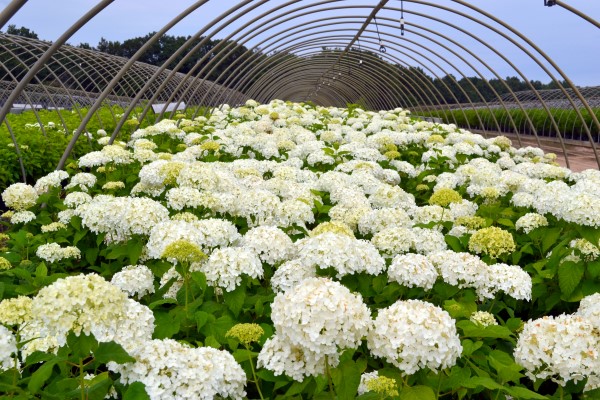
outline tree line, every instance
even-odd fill
[[[545,83],[535,80],[527,82],[515,76],[503,78],[483,79],[479,77],[457,77],[451,74],[440,77],[433,77],[420,67],[408,67],[391,63],[383,59],[379,54],[365,50],[361,50],[362,57],[369,62],[377,64],[377,69],[383,73],[396,78],[403,88],[403,96],[407,106],[416,105],[435,105],[441,103],[475,103],[494,100],[513,91],[554,89],[559,88],[555,82]],[[232,41],[199,37],[188,44],[185,50],[166,66],[170,69],[176,68],[181,63],[178,71],[185,74],[198,75],[210,61],[210,65],[201,75],[207,79],[232,86],[240,82],[242,76],[248,77],[248,74],[235,74],[236,68],[252,58],[254,65],[267,61],[271,69],[276,65],[298,57],[291,53],[274,52],[267,55],[259,50],[253,51]],[[190,40],[190,36],[163,35],[142,54],[138,61],[161,67],[173,54]],[[105,53],[126,58],[130,58],[151,39],[155,32],[121,41],[110,41],[102,37],[94,47],[88,43],[81,43],[75,47],[90,50],[95,50]],[[39,36],[28,28],[8,25],[6,33],[35,39]],[[258,81],[265,72],[265,68],[255,70],[249,83]],[[331,49],[323,48],[322,53],[339,53],[342,49]],[[195,50],[184,62],[183,59],[191,49]],[[226,57],[220,60],[214,60],[215,57]]]

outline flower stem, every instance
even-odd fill
[[[85,400],[86,399],[85,386],[84,371],[83,360],[81,357],[79,361],[80,379],[80,380],[81,400]]]
[[[250,364],[253,377],[258,393],[261,399],[262,400],[264,400],[264,398],[260,388],[259,382],[254,366],[250,352],[251,351],[248,345],[245,346],[249,353],[248,352],[248,357]]]

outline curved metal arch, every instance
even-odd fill
[[[309,48],[314,48],[318,47],[319,42],[323,41],[330,40],[330,38],[324,39],[317,39],[298,44],[293,47],[284,48],[283,57],[288,50],[294,50],[298,48],[302,45],[306,46],[309,44],[314,45]],[[263,73],[264,75],[277,72],[279,68],[280,69],[289,67],[285,61],[282,63],[277,62],[275,66],[276,70],[267,70]],[[390,72],[388,71],[384,71],[380,69],[378,64],[373,63],[375,73],[379,74],[383,72]],[[265,60],[255,68],[260,68],[264,66],[266,68],[270,67],[268,66],[269,60]],[[246,91],[252,98],[252,92],[250,92],[251,88],[239,88],[238,90]],[[372,63],[365,63],[363,67],[367,69],[371,69]],[[299,63],[303,63],[303,59],[294,59],[290,62]],[[251,85],[261,87],[261,81],[257,81]],[[354,70],[360,74],[362,69],[358,68]],[[370,91],[369,90],[365,90],[364,93],[369,95]],[[312,52],[308,55],[319,54],[318,52]],[[313,60],[310,60],[310,65],[312,66],[314,62]],[[329,66],[332,64],[329,62],[323,65]],[[253,69],[248,75],[254,74],[254,69]],[[393,85],[397,84],[393,81],[389,81]],[[390,78],[386,75],[384,75],[385,79]],[[372,75],[366,75],[370,78],[372,78]],[[240,83],[241,84],[245,83],[242,80]],[[311,82],[311,85],[314,85],[314,82]],[[397,87],[398,91],[402,89]],[[345,78],[349,77],[346,74]],[[397,62],[401,60],[396,59]]]
[[[266,47],[262,47],[265,52],[269,51],[271,47],[277,45],[277,49],[281,50],[281,57],[285,57],[289,53],[301,48],[299,43],[293,46],[283,47],[297,40],[294,36],[296,28],[303,29],[303,36],[305,39],[310,36],[334,31],[322,31],[311,33],[306,32],[319,27],[332,25],[332,23],[313,26],[317,22],[323,21],[326,19],[319,19],[312,22],[308,25],[303,24],[297,25],[288,29],[285,39],[291,37],[293,38],[281,43],[277,43],[282,40],[281,38],[268,44]],[[234,75],[249,76],[255,76],[257,68],[253,68],[249,71],[245,64],[253,64],[256,54],[252,54],[254,47],[246,51],[252,55],[249,58],[245,60],[245,63],[235,68],[228,79],[224,83],[226,87]],[[274,59],[279,55],[275,55],[261,61],[260,60],[259,67],[266,64],[275,63]],[[278,36],[276,35],[272,35],[261,42],[255,45],[255,47],[262,46],[268,41]],[[234,88],[236,90],[244,91],[247,89],[243,89],[239,86],[245,83],[243,79],[241,79]],[[221,77],[230,70],[231,66],[221,73]],[[254,85],[260,85],[261,81],[257,81]],[[348,23],[346,21],[338,23]],[[303,58],[308,55],[303,54]],[[321,39],[321,41],[328,40],[326,39]],[[247,94],[252,97],[251,93]],[[306,39],[303,43],[307,43]],[[245,68],[242,70],[239,68]]]
[[[568,77],[549,56],[530,40],[525,36],[507,24],[488,13],[476,7],[461,0],[451,0],[475,11],[482,15],[486,16],[510,31],[524,41],[546,60],[563,78],[566,81],[587,110],[596,126],[600,129],[600,122],[586,100]],[[583,121],[583,117],[570,96],[562,85],[546,67],[540,63],[540,67],[549,75],[561,90],[570,103],[579,118]],[[588,126],[584,124],[585,130],[597,161],[600,168],[600,156]],[[566,158],[568,153],[564,144],[562,137],[560,137],[562,147]],[[409,1],[423,3],[419,0],[406,0]],[[551,113],[547,110],[549,117],[553,119]],[[557,126],[557,133],[560,131]]]
[[[149,92],[156,90],[148,104],[152,104],[156,99],[173,99],[179,96],[178,103],[185,98],[189,105],[196,101],[208,99],[212,100],[222,98],[221,93],[227,98],[243,100],[244,94],[226,88],[231,84],[238,88],[244,87],[249,90],[265,93],[279,93],[283,96],[296,96],[296,90],[292,95],[292,89],[285,83],[295,78],[304,87],[308,88],[315,87],[312,74],[326,74],[337,67],[346,65],[342,62],[336,63],[319,63],[310,68],[301,62],[294,63],[288,60],[283,61],[284,66],[268,62],[252,55],[248,51],[229,68],[234,74],[227,76],[222,73],[212,82],[208,81],[208,77],[223,63],[223,59],[208,60],[198,69],[197,76],[191,76],[191,74],[179,74],[179,67],[171,71],[166,70],[167,63],[160,67],[161,71],[157,72],[157,68],[127,62],[121,63],[115,58],[98,69],[84,67],[84,72],[89,72],[89,76],[95,76],[101,93],[95,100],[92,107],[100,104],[111,96],[119,94],[121,90],[126,94],[137,89],[136,97],[140,93],[139,101]],[[539,137],[531,120],[526,108],[518,97],[510,90],[509,95],[517,105],[524,113],[525,119],[520,121],[518,128],[509,111],[500,123],[492,111],[484,124],[479,115],[478,107],[485,107],[489,109],[490,105],[496,105],[508,111],[507,103],[511,100],[498,95],[490,84],[482,77],[488,86],[493,90],[493,100],[487,101],[478,90],[469,77],[464,74],[463,69],[446,62],[445,58],[440,49],[455,55],[478,75],[483,76],[472,64],[472,60],[480,61],[482,65],[492,71],[487,65],[472,54],[464,57],[459,55],[469,53],[464,47],[461,49],[460,43],[449,40],[450,47],[446,46],[437,40],[433,31],[425,27],[409,25],[415,28],[408,31],[411,35],[420,36],[426,41],[425,45],[410,42],[408,38],[400,39],[397,35],[384,31],[383,36],[387,39],[397,37],[402,42],[396,47],[390,47],[390,49],[406,49],[413,58],[408,62],[416,62],[418,66],[426,65],[433,65],[431,58],[423,58],[423,54],[417,55],[415,47],[420,46],[427,55],[433,54],[435,61],[443,60],[442,64],[447,64],[466,79],[466,84],[475,89],[471,98],[454,79],[452,86],[456,85],[457,90],[462,92],[468,103],[462,104],[453,104],[442,98],[441,111],[445,113],[449,110],[449,115],[453,117],[454,113],[451,107],[462,113],[470,109],[475,110],[480,125],[484,130],[489,120],[500,130],[500,126],[504,127],[507,119],[520,140],[520,130],[529,128],[533,132],[539,146]],[[467,1],[459,0],[453,0],[453,4],[468,8],[474,15],[466,14],[460,10],[442,6],[425,1],[417,0],[407,0],[407,3],[421,4],[427,7],[435,7],[463,18],[467,18],[485,27],[490,32],[507,41],[507,43],[524,52],[526,56],[536,64],[555,82],[562,97],[576,113],[589,142],[590,142],[599,165],[600,161],[592,135],[592,126],[600,132],[600,124],[588,101],[579,88],[575,87],[562,70],[558,68],[555,62],[544,53],[526,37],[504,22],[494,17],[474,6]],[[413,96],[415,102],[432,104],[432,101],[422,101],[429,97],[428,86],[411,88],[406,79],[399,73],[384,79],[390,85],[377,94],[374,90],[363,90],[365,95],[370,96],[373,103],[382,106],[409,97],[404,95],[407,91],[418,94],[419,101]],[[555,131],[563,149],[568,164],[568,153],[565,147],[561,130],[558,125],[563,118],[563,114],[555,115],[550,112],[549,107],[551,100],[544,98],[540,92],[534,88],[521,72],[504,54],[496,52],[503,60],[513,67],[531,88],[532,96],[537,100],[548,116],[548,122]],[[241,40],[246,40],[251,34],[250,30],[256,30],[256,26],[268,19],[259,17],[245,24],[249,28],[235,31],[229,38],[235,42],[230,43],[225,40],[214,49],[222,55],[237,48]],[[348,89],[357,81],[365,78],[355,77],[345,77],[340,81],[338,80],[331,89],[331,95],[321,94],[320,98],[326,101],[337,101],[353,95],[356,91]],[[371,13],[359,31],[346,46],[345,53],[351,48],[354,40],[368,30],[369,18],[374,17],[378,10],[382,10],[379,22],[389,20],[384,14],[389,10],[395,9],[386,5],[387,1],[380,1],[374,6],[356,6],[355,8],[368,8]],[[64,53],[53,54],[53,61],[47,56],[52,46],[34,63],[35,69],[41,62],[48,72],[53,73],[52,61],[63,66],[59,68],[68,68],[76,62],[71,57],[62,58]],[[252,2],[248,1],[244,4],[254,3],[246,9],[258,10],[263,14],[276,15],[281,9],[290,13],[290,20],[299,19],[299,14],[284,8],[299,1],[288,1],[285,6],[274,6],[267,9],[261,7],[269,1],[265,0]],[[287,77],[282,79],[278,82],[269,82],[263,87],[256,86],[258,82],[266,82],[260,78],[260,74],[270,70],[282,74],[287,68],[298,68],[287,73]],[[82,87],[86,79],[81,78],[77,69],[73,68],[69,73],[72,79],[60,83],[67,94],[71,96],[71,92],[66,87]],[[298,7],[293,10],[303,10],[312,8],[315,13],[324,12],[325,6],[334,3],[342,3],[342,0],[331,0],[327,1],[314,2],[304,7]],[[110,89],[102,81],[103,76],[98,76],[100,70],[112,71],[107,76],[113,76],[109,83]],[[302,57],[306,57],[305,51],[309,48],[308,42],[304,40],[295,51]],[[278,30],[272,36],[277,38],[280,45],[284,27],[276,24],[271,30]],[[130,102],[125,113],[118,123],[122,124],[138,102]],[[245,70],[253,71],[257,73],[241,79],[234,76],[236,72]],[[574,9],[570,10],[566,7],[562,7],[576,14],[598,27],[597,22]],[[88,114],[81,123],[75,133],[80,134],[92,117]],[[0,15],[0,22],[7,22],[11,17],[6,18],[9,12],[8,7]],[[17,86],[17,91],[23,92],[29,83],[23,84],[23,78]],[[40,82],[43,92],[51,94],[56,92],[45,86],[45,82]],[[212,30],[205,40],[216,36],[223,28]],[[583,117],[582,111],[587,111],[592,119],[589,125]],[[240,12],[234,15],[241,18],[237,22],[249,20]],[[392,33],[399,28],[385,23],[381,26],[388,28],[392,27]],[[556,76],[561,76],[568,83],[564,85],[557,80]],[[15,0],[11,3],[14,11],[18,4],[23,2]],[[362,89],[372,81],[368,80],[357,88]],[[309,91],[303,89],[307,96],[317,96]],[[30,81],[38,78],[34,72],[30,77]],[[473,102],[476,97],[480,97],[482,101],[478,103]],[[498,79],[501,83],[510,89],[504,80]],[[405,58],[406,53],[402,50],[400,58]],[[31,67],[24,78],[29,76],[32,71]],[[185,56],[189,58],[192,53],[191,49]],[[213,20],[213,26],[222,21]],[[206,0],[198,3],[207,4],[210,0]],[[428,16],[425,22],[434,20]],[[154,36],[153,41],[158,40],[159,36]],[[1,116],[7,104],[0,111]],[[491,20],[491,24],[487,23],[487,17]],[[159,116],[164,114],[164,107]],[[333,40],[328,37],[323,40]],[[431,52],[433,46],[438,46]],[[86,95],[91,99],[93,95]],[[329,20],[336,21],[335,17]],[[61,37],[61,39],[66,35],[68,31]],[[439,70],[446,72],[445,68]],[[335,24],[330,22],[330,27]],[[411,10],[405,10],[407,14]],[[234,22],[228,22],[226,26]],[[76,26],[70,27],[70,31]],[[440,68],[436,63],[435,67]],[[68,49],[64,52],[69,53]],[[340,60],[343,54],[339,56]],[[418,103],[415,108],[419,107]],[[49,62],[42,61],[44,59]],[[258,77],[258,81],[254,81]]]
[[[248,95],[261,101],[268,101],[274,97],[261,94],[261,89],[267,90],[271,88],[261,84],[267,78],[266,74],[275,74],[275,76],[279,76],[278,70],[283,69],[290,70],[290,76],[295,77],[296,75],[295,65],[306,65],[307,60],[290,60],[291,64],[287,62],[279,63],[271,70],[266,71],[264,75],[247,90]],[[321,66],[329,66],[331,63],[326,60],[316,58],[309,61],[311,71],[318,71],[322,70]],[[363,81],[354,79],[353,77],[344,77],[346,79],[352,78],[352,83],[362,88],[363,94],[372,97],[372,95],[369,91],[367,86],[363,84]],[[393,101],[393,94],[384,92],[378,94],[386,99],[386,103],[378,103],[378,107],[386,104],[390,105]],[[357,71],[357,74],[368,81],[372,76],[362,71]],[[338,79],[327,78],[327,82],[339,86]],[[383,72],[376,67],[368,65],[364,68],[369,69],[374,68],[373,72],[378,73]],[[314,81],[313,80],[308,87],[314,87]],[[396,85],[393,81],[389,80],[390,85]],[[349,97],[342,105],[351,100],[351,97]],[[320,53],[314,52],[315,56]],[[316,42],[314,46],[319,46]],[[390,77],[386,77],[387,81]]]

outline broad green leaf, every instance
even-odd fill
[[[98,342],[92,334],[86,336],[83,332],[79,335],[76,335],[72,332],[70,332],[67,337],[67,344],[72,353],[75,358],[85,358],[94,353],[98,347]]]
[[[209,319],[209,315],[207,312],[201,311],[197,311],[194,315],[198,331],[206,324]]]
[[[82,239],[89,233],[87,229],[85,229],[76,232],[73,240],[73,245],[77,245],[78,242]]]
[[[150,303],[148,307],[151,309],[154,309],[159,306],[165,304],[177,304],[177,301],[174,299],[170,298],[166,298],[166,299],[157,300],[157,301]]]
[[[65,359],[55,358],[54,359],[46,362],[32,374],[30,379],[28,383],[28,388],[31,393],[37,393],[48,379],[50,378],[53,369],[56,364],[61,361]]]
[[[432,388],[428,386],[414,386],[412,387],[404,387],[400,393],[400,400],[436,400],[436,396]]]
[[[461,343],[463,348],[462,356],[469,356],[483,346],[483,342],[481,341],[474,342],[468,339],[464,339]]]
[[[232,353],[233,356],[238,363],[246,362],[247,361],[251,358],[253,359],[257,357],[259,353],[247,350],[248,349],[243,348],[242,349],[238,349]]]
[[[500,390],[504,388],[504,387],[496,382],[492,379],[488,377],[478,376],[474,376],[463,382],[462,386],[468,388],[475,388],[479,386],[483,386],[485,388],[492,390]]]
[[[94,355],[98,362],[104,364],[110,361],[116,362],[118,364],[122,364],[130,362],[135,362],[135,358],[131,357],[123,348],[121,345],[112,341],[110,342],[104,342],[99,344],[97,349]]]
[[[225,291],[223,294],[223,298],[225,303],[232,312],[237,318],[243,306],[246,295],[246,291],[244,286],[240,285],[230,292]]]
[[[569,262],[565,262],[560,264],[558,268],[558,272],[559,284],[561,291],[564,296],[567,296],[571,294],[579,284],[584,275],[585,269],[584,265],[580,263]]]
[[[104,399],[111,387],[113,383],[109,376],[109,372],[104,372],[98,375],[97,375],[91,380],[86,382],[87,389],[86,392],[86,400],[100,400]]]
[[[543,253],[545,253],[556,244],[560,237],[562,232],[562,228],[546,228],[543,230],[542,243],[542,249]]]
[[[174,318],[172,314],[163,312],[155,312],[155,324],[156,326],[153,334],[153,338],[160,339],[170,338],[179,331],[180,327],[180,322],[178,318]]]
[[[143,242],[138,239],[134,239],[129,241],[128,242],[126,248],[129,259],[129,263],[132,265],[136,265],[142,253],[144,245]]]
[[[109,247],[109,251],[107,255],[106,256],[107,259],[111,260],[120,258],[128,255],[128,247],[122,244],[116,244]]]
[[[471,373],[469,368],[467,367],[462,368],[458,366],[454,366],[449,372],[447,377],[442,372],[442,381],[440,385],[440,390],[444,391],[455,390],[461,387],[464,381],[470,378]]]
[[[342,400],[348,399],[349,400],[355,399],[360,382],[361,374],[361,369],[355,362],[350,359],[343,362],[337,367],[331,370],[331,374],[335,389],[339,399]]]
[[[221,347],[221,343],[213,336],[207,336],[205,340],[205,346],[212,347],[218,349],[222,348]]]
[[[145,385],[140,382],[133,382],[128,388],[125,392],[123,396],[123,400],[151,400],[145,390]]]
[[[498,373],[499,378],[504,382],[518,382],[524,375],[520,373],[523,368],[515,363],[513,359],[508,354],[503,352],[499,350],[493,350],[488,356],[489,363]]]
[[[445,301],[443,307],[452,317],[456,319],[461,318],[468,318],[472,314],[477,311],[477,305],[475,302],[465,301],[458,302],[452,299]]]
[[[518,387],[506,387],[505,390],[507,392],[511,395],[520,399],[537,399],[542,400],[547,399],[547,397],[534,392],[526,388],[522,387]]]
[[[198,285],[198,286],[203,292],[206,291],[207,286],[207,282],[206,277],[204,273],[200,271],[195,271],[191,273],[192,280]]]
[[[592,278],[596,278],[600,277],[600,260],[595,260],[597,261],[588,262],[587,265],[587,269],[589,273]]]
[[[46,277],[48,273],[48,269],[45,263],[43,262],[37,266],[36,271],[35,273],[36,277]]]
[[[285,375],[276,375],[271,371],[263,368],[258,371],[257,372],[257,376],[262,380],[266,382],[289,382],[289,378],[285,377]]]
[[[503,326],[493,325],[485,327],[477,325],[472,322],[467,320],[466,320],[456,322],[456,326],[462,329],[465,337],[495,338],[507,338],[511,337],[512,333],[509,329]]]
[[[497,220],[497,223],[500,225],[512,228],[515,226],[513,222],[509,219],[503,218],[501,218]]]
[[[94,265],[98,256],[99,251],[98,249],[93,247],[90,247],[85,250],[85,258],[88,263],[92,265]]]

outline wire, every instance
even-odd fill
[[[380,34],[376,17],[374,17],[374,20],[376,27],[377,34],[380,46],[379,51],[383,53],[386,53],[387,50],[382,41]]]

